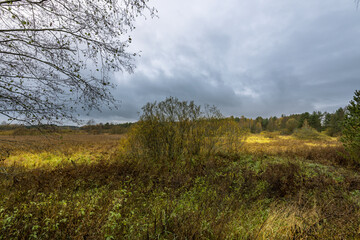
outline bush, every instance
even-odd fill
[[[269,196],[283,197],[288,194],[293,194],[297,193],[301,186],[300,175],[300,167],[298,163],[287,162],[285,163],[272,163],[267,166],[265,171],[261,175],[261,179],[265,180],[269,185],[267,189]]]
[[[239,150],[245,142],[246,139],[249,133],[249,129],[241,128],[239,124],[237,123],[232,119],[222,119],[220,122],[219,127],[216,133],[215,141],[217,142],[217,146],[216,150],[224,152],[235,153],[239,151]]]
[[[302,128],[300,129],[296,129],[294,133],[294,136],[300,139],[307,140],[312,140],[319,139],[321,136],[319,132],[313,128],[308,125],[307,120],[305,120]]]
[[[194,102],[180,101],[176,98],[171,97],[161,102],[147,103],[142,109],[143,112],[138,123],[133,126],[129,133],[129,145],[131,146],[133,154],[147,157],[157,162],[175,162],[182,159],[187,159],[200,154],[211,154],[215,151],[231,151],[240,146],[248,132],[241,129],[238,123],[231,119],[223,119],[221,114],[217,108],[206,106],[201,112],[201,106],[195,105]]]

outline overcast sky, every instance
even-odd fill
[[[138,119],[138,113],[143,105],[148,102],[164,100],[167,96],[174,96],[182,100],[193,100],[198,104],[216,105],[225,116],[267,117],[287,114],[317,111],[333,112],[338,108],[347,105],[355,90],[360,88],[360,11],[353,0],[307,0],[301,1],[269,0],[155,0],[149,2],[158,9],[158,18],[139,19],[136,23],[137,28],[131,35],[133,40],[131,51],[141,51],[141,57],[136,59],[136,68],[134,74],[115,73],[114,80],[118,86],[113,92],[116,98],[122,101],[120,108],[115,111],[105,110],[101,113],[92,113],[88,118],[94,118],[97,122],[116,121],[133,121]]]

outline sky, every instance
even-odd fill
[[[118,86],[112,92],[121,103],[118,110],[105,109],[100,113],[95,111],[84,119],[93,119],[97,122],[124,122],[137,120],[142,106],[148,102],[161,101],[170,96],[189,101],[193,100],[200,105],[207,104],[217,106],[225,116],[268,117],[315,111],[333,112],[340,107],[346,106],[351,99],[355,90],[360,88],[360,11],[353,0],[309,0],[299,1],[277,0],[228,0],[224,1],[214,0],[155,0],[148,3],[158,9],[158,18],[139,18],[136,22],[136,29],[130,34],[133,40],[130,50],[136,52],[141,51],[140,56],[135,59],[136,68],[133,74],[123,73],[114,73],[113,80]]]

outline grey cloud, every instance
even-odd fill
[[[194,100],[199,104],[207,103],[217,105],[225,115],[244,115],[249,117],[278,115],[318,110],[325,111],[332,111],[347,104],[355,89],[360,89],[360,69],[358,65],[360,61],[360,49],[358,42],[360,35],[360,14],[351,0],[347,2],[334,0],[324,2],[319,0],[291,2],[282,0],[272,1],[231,1],[221,2],[213,0],[205,1],[164,1],[158,1],[159,19],[140,21],[139,26],[133,34],[134,50],[142,49],[142,56],[137,62],[138,67],[133,75],[117,74],[115,78],[118,86],[113,95],[123,102],[118,111],[105,111],[100,114],[94,113],[93,117],[112,121],[116,119],[136,120],[141,107],[147,102],[162,100],[168,96],[175,96],[184,100]]]

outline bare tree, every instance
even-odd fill
[[[74,113],[75,105],[87,110],[98,109],[103,104],[113,105],[114,99],[109,91],[113,84],[109,82],[111,71],[124,71],[133,72],[133,57],[137,54],[128,52],[127,48],[131,42],[129,34],[134,28],[133,24],[136,17],[143,16],[148,13],[152,16],[156,11],[148,6],[148,0],[4,0],[0,0],[0,114],[10,119],[33,124],[43,122],[57,122],[65,119],[76,120]]]

